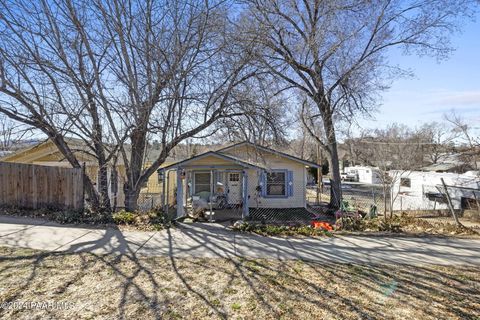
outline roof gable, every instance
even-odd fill
[[[50,138],[34,145],[9,154],[0,159],[2,161],[20,163],[29,163],[47,161],[53,161],[64,162],[66,159]],[[85,147],[78,142],[80,140],[70,138],[65,140],[79,161],[89,161],[93,158],[84,152]]]
[[[319,168],[319,165],[313,162],[302,159],[280,151],[275,150],[271,148],[266,147],[256,144],[252,143],[248,141],[244,141],[232,145],[227,147],[222,148],[216,151],[217,152],[224,154],[229,151],[233,149],[242,147],[243,146],[248,146],[261,151],[276,155],[277,156],[281,157],[286,158],[293,161],[298,162],[310,167]]]
[[[56,152],[57,150],[53,145],[49,139],[45,141],[40,143],[17,151],[9,154],[2,158],[1,161],[12,162],[27,163],[52,154]]]
[[[185,160],[175,163],[160,169],[164,170],[172,168],[176,168],[188,165],[196,161],[211,157],[216,158],[223,161],[221,164],[226,164],[230,163],[246,168],[264,168],[256,164],[254,164],[227,154],[220,153],[215,151],[209,151],[204,153]],[[210,167],[214,167],[219,164],[212,163],[209,163]]]

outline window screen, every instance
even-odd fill
[[[411,187],[411,180],[408,178],[401,178],[400,181],[400,185],[403,187]]]
[[[267,188],[267,195],[274,196],[285,196],[286,194],[286,177],[285,172],[269,172],[271,173],[267,173],[267,182],[266,180]]]
[[[203,192],[208,191],[206,192],[210,192],[210,173],[208,172],[201,172],[203,173],[198,172],[200,173],[195,173],[195,193]]]

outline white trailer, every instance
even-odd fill
[[[480,200],[480,176],[471,173],[465,174],[428,172],[416,171],[402,171],[394,170],[389,172],[392,181],[391,196],[393,204],[393,210],[441,210],[448,209],[448,205],[445,192],[441,180],[443,178],[447,187],[454,209],[463,209],[464,202],[475,200],[475,197]]]
[[[350,181],[368,184],[382,184],[382,174],[381,170],[377,167],[359,166],[355,166],[353,167],[345,167],[343,176],[346,181]]]

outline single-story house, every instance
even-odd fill
[[[273,149],[247,142],[242,142],[214,151],[209,151],[193,157],[174,163],[159,170],[159,179],[164,181],[164,190],[173,190],[167,193],[167,200],[174,192],[175,196],[177,218],[185,216],[189,208],[188,203],[194,197],[203,198],[208,201],[215,195],[220,194],[225,195],[227,208],[237,208],[243,218],[248,217],[250,208],[306,208],[306,195],[307,171],[309,167],[320,168],[317,164]]]
[[[478,172],[468,172],[463,174],[416,171],[405,171],[393,170],[388,173],[392,179],[392,190],[393,210],[449,210],[445,191],[442,182],[442,177],[447,187],[448,192],[451,198],[453,207],[458,210],[465,209],[473,204],[476,206],[477,201],[480,201],[480,177]]]

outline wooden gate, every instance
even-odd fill
[[[83,181],[83,170],[80,168],[67,168],[43,166],[27,164],[0,162],[0,206],[15,207],[19,208],[32,209],[46,208],[53,209],[70,209],[79,210],[83,209],[84,204]]]

